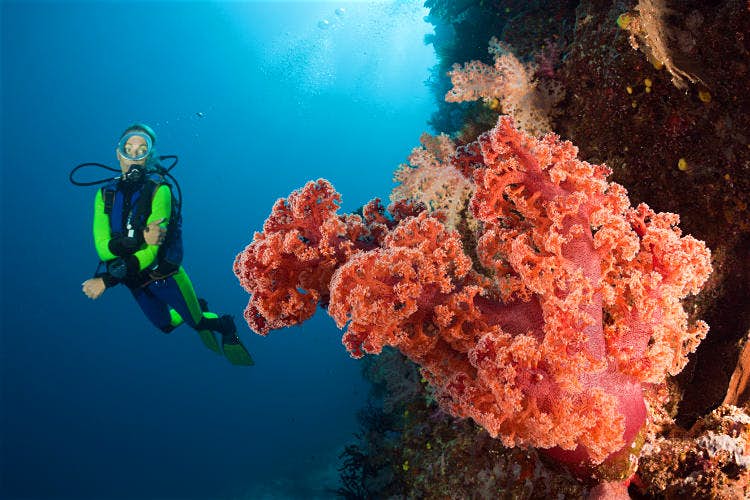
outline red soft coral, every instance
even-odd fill
[[[576,147],[552,134],[537,139],[517,130],[510,119],[502,116],[496,127],[455,152],[449,162],[473,183],[472,212],[480,227],[470,239],[447,227],[441,218],[409,205],[393,205],[391,220],[377,202],[363,211],[366,219],[334,215],[338,195],[322,180],[278,204],[264,230],[238,259],[234,269],[253,296],[246,312],[250,326],[261,332],[307,319],[318,301],[330,299],[329,312],[340,327],[347,327],[343,342],[354,357],[380,352],[386,344],[399,349],[421,366],[442,407],[455,416],[470,417],[506,444],[552,448],[550,454],[565,462],[587,467],[613,457],[631,443],[646,418],[641,385],[662,382],[667,373],[678,373],[707,330],[705,323],[689,324],[679,299],[698,291],[710,272],[710,252],[703,243],[679,233],[677,215],[653,213],[646,205],[631,208],[623,187],[606,181],[607,168],[578,160]]]
[[[243,287],[252,295],[244,314],[249,326],[255,331],[264,335],[271,330],[301,323],[312,316],[318,303],[328,303],[329,283],[333,272],[353,254],[363,249],[374,247],[387,230],[385,226],[376,222],[365,224],[359,216],[336,216],[341,197],[326,180],[320,179],[291,194],[288,199],[280,198],[275,204],[261,233],[255,232],[253,242],[235,258],[234,271]],[[374,201],[367,210],[377,212],[378,201]]]
[[[471,261],[463,252],[460,240],[455,232],[449,232],[439,220],[423,212],[416,217],[407,218],[386,237],[381,248],[355,256],[335,272],[331,284],[331,301],[329,312],[341,328],[349,323],[343,342],[355,357],[361,357],[363,352],[379,353],[384,345],[396,346],[415,360],[433,348],[438,339],[432,326],[435,307],[444,303],[464,280],[471,267]]]

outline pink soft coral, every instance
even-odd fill
[[[562,86],[549,78],[541,80],[534,77],[537,67],[533,64],[524,64],[513,55],[511,48],[494,37],[489,42],[488,52],[494,56],[494,64],[490,66],[478,61],[471,61],[462,65],[455,64],[448,73],[453,86],[445,95],[446,102],[476,101],[481,99],[493,109],[499,106],[503,113],[513,116],[517,125],[524,130],[533,134],[540,134],[550,131],[550,118],[554,107],[563,97]]]
[[[400,184],[391,192],[391,201],[409,199],[421,202],[431,211],[441,210],[445,214],[447,227],[455,228],[471,194],[472,182],[451,166],[450,159],[456,149],[452,140],[447,135],[431,136],[425,132],[420,139],[422,146],[413,149],[408,158],[408,163],[400,166],[394,174],[394,180]]]
[[[667,373],[677,373],[708,329],[702,321],[690,326],[679,299],[698,291],[710,272],[710,252],[703,243],[678,232],[676,214],[657,214],[644,205],[631,209],[624,187],[606,181],[607,168],[578,160],[576,147],[552,134],[538,140],[514,128],[512,120],[502,116],[497,126],[451,156],[450,163],[475,184],[470,211],[479,223],[478,233],[469,239],[446,227],[442,218],[408,205],[394,206],[395,219],[386,218],[380,205],[371,205],[363,218],[334,214],[336,195],[327,183],[319,180],[314,191],[276,205],[271,221],[280,217],[284,223],[270,222],[236,261],[235,271],[252,296],[246,316],[251,327],[261,332],[307,319],[316,300],[330,298],[329,311],[340,327],[348,326],[343,342],[355,358],[393,345],[421,365],[442,407],[455,416],[472,418],[505,444],[551,448],[550,454],[565,462],[586,467],[603,461],[631,443],[646,419],[642,384],[662,382]]]

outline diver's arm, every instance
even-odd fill
[[[145,223],[150,224],[159,221],[162,227],[166,227],[169,222],[171,214],[171,194],[169,186],[165,185],[160,185],[155,192],[153,196],[151,214]],[[153,245],[147,244],[132,255],[137,261],[139,271],[146,269],[154,263],[158,253],[160,245]]]
[[[95,205],[94,228],[94,235],[96,248],[101,261],[106,261],[134,254],[139,248],[139,242],[137,238],[129,237],[112,237],[109,217],[105,212],[102,190],[98,190]]]
[[[96,250],[101,261],[108,261],[117,258],[119,254],[115,254],[110,247],[111,237],[111,231],[109,217],[105,212],[105,207],[102,189],[98,189],[95,201],[93,228],[93,233]]]
[[[129,277],[135,277],[139,273],[153,264],[159,251],[159,245],[151,245],[144,242],[140,249],[133,253],[120,256],[113,255],[113,260],[108,262],[107,271],[108,275],[119,281]],[[168,186],[162,184],[156,190],[153,196],[151,213],[146,223],[150,224],[154,222],[159,222],[164,225],[168,223],[171,212],[171,193]]]
[[[95,276],[102,279],[106,288],[109,288],[116,285],[120,283],[120,280],[112,276],[107,272],[102,272],[104,273],[99,273]]]
[[[95,199],[93,233],[96,251],[101,261],[111,261],[119,256],[110,250],[112,242],[109,217],[105,212],[104,202],[102,189],[99,189]],[[112,276],[107,272],[98,272],[94,277],[102,279],[106,288],[111,287],[119,283],[118,279]]]

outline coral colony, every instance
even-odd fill
[[[411,163],[397,174],[405,185],[424,168],[434,169],[429,179],[439,178],[438,189],[424,180],[400,190],[410,196],[394,200],[387,211],[377,198],[364,207],[361,214],[337,214],[340,196],[326,179],[311,182],[285,199],[278,199],[261,231],[235,260],[234,271],[251,298],[244,315],[250,327],[259,334],[306,321],[321,304],[345,332],[342,341],[353,357],[379,353],[391,345],[419,366],[441,409],[455,417],[471,419],[508,447],[538,448],[579,475],[601,483],[626,481],[636,468],[647,415],[644,392],[680,371],[709,329],[705,322],[690,323],[680,300],[699,291],[711,272],[710,253],[704,243],[680,232],[677,214],[653,212],[645,203],[633,208],[622,185],[605,180],[610,169],[577,159],[577,147],[552,133],[536,137],[516,127],[511,116],[501,116],[494,127],[470,143],[455,147],[446,136],[424,138]]]

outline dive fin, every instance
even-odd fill
[[[228,315],[224,315],[216,319],[217,323],[215,329],[222,337],[222,349],[225,356],[231,364],[238,366],[252,366],[255,364],[253,359],[236,334],[236,327],[232,316]],[[213,331],[199,331],[201,338],[209,349],[219,352],[218,347]],[[199,298],[198,301],[203,312],[209,312],[208,302],[205,299]],[[207,332],[210,336],[211,345],[204,336]]]
[[[201,340],[206,347],[220,355],[219,345],[213,332],[209,330],[199,330],[198,333]]]
[[[233,333],[222,336],[222,346],[224,354],[231,364],[239,366],[252,366],[255,364],[251,355],[242,344],[236,333]]]

